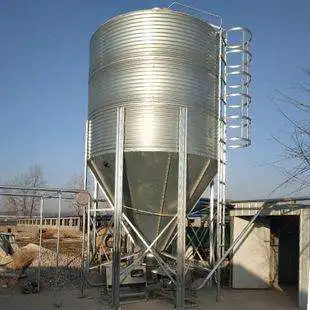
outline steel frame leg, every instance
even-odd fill
[[[210,202],[209,221],[209,260],[210,266],[213,266],[214,262],[214,181],[211,181],[210,186]]]
[[[218,261],[221,257],[222,251],[221,247],[222,245],[222,227],[221,229],[222,221],[222,206],[220,201],[219,200],[220,197],[218,193],[217,209],[216,230],[216,258]],[[220,300],[221,288],[221,270],[219,267],[216,272],[216,279],[217,289],[216,300],[218,301]]]
[[[86,274],[87,270],[85,269],[87,268],[86,263],[86,258],[87,260],[89,259],[85,257],[85,238],[86,216],[86,212],[85,208],[83,208],[82,225],[82,233],[83,237],[82,237],[81,256],[81,280],[82,278],[81,287],[81,297],[84,297],[85,295],[85,290]],[[89,203],[88,204],[89,206]]]
[[[210,184],[210,196],[209,215],[209,263],[211,268],[213,267],[215,260],[215,251],[214,247],[215,243],[214,234],[214,209],[215,205],[214,192],[214,180],[212,180]],[[210,278],[209,286],[212,287],[213,283],[213,278],[214,277]]]
[[[86,121],[85,125],[85,129],[84,146],[84,163],[83,180],[83,189],[86,190],[87,190],[88,180],[88,167],[87,163],[88,153],[88,136],[89,130],[88,132],[89,126],[88,125],[88,121]]]
[[[94,178],[94,191],[93,196],[94,194],[94,199],[96,200],[93,204],[93,215],[92,213],[93,219],[92,223],[93,227],[93,232],[92,239],[93,237],[92,244],[92,255],[95,255],[96,253],[96,240],[97,232],[96,221],[98,205],[98,200],[97,202],[98,196],[98,192],[99,188],[98,183],[95,177]]]
[[[116,136],[115,169],[115,173],[114,214],[114,239],[113,246],[112,269],[112,307],[115,309],[120,309],[120,261],[121,239],[122,215],[123,193],[123,171],[124,149],[124,117],[125,111],[124,107],[118,107],[117,110],[117,125]]]
[[[179,147],[178,151],[179,155],[178,166],[178,206],[177,217],[178,223],[177,230],[178,228],[177,245],[177,261],[176,304],[177,309],[182,310],[185,306],[185,262],[186,240],[186,220],[187,186],[187,108],[183,107],[179,111],[179,128],[178,133]]]
[[[83,209],[82,222],[82,234],[83,236],[81,250],[81,258],[82,263],[81,268],[81,297],[85,297],[85,291],[86,273],[88,270],[87,261],[89,260],[88,255],[85,258],[85,241],[86,215],[86,211],[84,207]],[[87,162],[88,154],[88,128],[88,121],[86,121],[85,123],[85,127],[84,148],[84,161],[83,182],[83,190],[87,191],[88,187],[88,166]],[[90,206],[89,205],[90,202],[88,202],[87,208],[87,212]]]

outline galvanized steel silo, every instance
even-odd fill
[[[94,33],[90,46],[89,97],[89,110],[88,163],[109,197],[113,202],[114,186],[116,125],[116,109],[120,106],[125,106],[124,185],[124,211],[147,240],[151,242],[176,212],[177,206],[178,140],[178,113],[180,105],[188,107],[188,208],[192,207],[216,173],[217,169],[218,81],[219,36],[215,28],[195,17],[167,9],[152,9],[128,13],[109,20]],[[165,237],[157,246],[159,250],[163,248],[173,230],[172,226]]]

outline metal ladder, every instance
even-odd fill
[[[223,255],[225,251],[225,216],[226,194],[226,166],[227,156],[226,117],[227,110],[226,93],[227,84],[226,77],[226,66],[227,68],[226,59],[226,33],[221,30],[219,34],[220,38],[219,65],[219,74],[218,87],[219,87],[218,110],[218,160],[217,193],[216,226],[216,242],[217,246],[216,251],[216,257],[218,261]],[[220,298],[221,274],[221,269],[219,268],[216,275],[217,289],[217,300],[221,299]]]
[[[251,118],[249,116],[249,106],[251,102],[251,97],[249,94],[249,87],[251,80],[251,76],[249,72],[249,67],[252,56],[249,51],[249,47],[252,35],[250,31],[245,28],[238,27],[227,30],[220,30],[219,73],[218,88],[219,86],[218,111],[218,166],[217,189],[217,204],[216,229],[217,233],[216,244],[217,244],[216,253],[217,260],[221,260],[224,256],[225,252],[225,226],[226,204],[226,180],[227,148],[240,148],[249,146],[251,144],[250,133]],[[217,299],[220,300],[221,276],[221,263],[217,272]],[[232,37],[236,34],[240,36],[239,41]],[[238,57],[236,62],[236,54]]]

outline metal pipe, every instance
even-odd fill
[[[178,163],[178,204],[177,217],[178,223],[177,228],[178,232],[177,241],[177,278],[176,285],[176,305],[177,309],[183,310],[185,307],[185,261],[186,239],[186,215],[187,193],[187,108],[181,107],[179,111],[178,148],[178,156],[179,154]]]
[[[80,191],[81,190],[73,189],[68,189],[56,188],[34,187],[34,188],[18,186],[8,185],[0,185],[0,189],[9,190],[13,190],[32,191],[49,192],[68,193],[79,193]]]
[[[203,245],[202,243],[204,238],[209,230],[209,228],[204,227],[205,230],[200,238],[199,238],[197,234],[196,233],[196,238],[198,242],[197,249],[201,246],[203,246]]]
[[[308,274],[308,281],[307,296],[307,310],[310,310],[310,269],[309,267]]]
[[[95,266],[90,267],[90,266],[92,259],[90,261],[89,256],[87,256],[86,262],[84,266],[85,266],[85,273],[84,271],[85,276],[84,278],[86,283],[91,287],[99,287],[105,285],[105,283],[104,282],[100,283],[95,283],[91,282],[89,278],[87,277],[89,270],[95,269],[102,266],[104,264],[102,264]],[[98,248],[96,247],[93,252],[93,258],[95,254],[96,255]],[[94,231],[95,233],[95,237],[98,235],[96,228]],[[108,257],[104,251],[104,253],[105,255],[107,260],[109,260]],[[91,212],[91,208],[89,206],[88,208]],[[89,205],[91,202],[91,200],[89,200]],[[94,221],[92,221],[92,222],[94,226]],[[89,238],[89,235],[88,236]]]
[[[58,206],[58,211],[57,228],[57,235],[56,252],[56,268],[58,268],[59,263],[59,259],[60,241],[60,221],[61,213],[62,199],[61,195],[59,195]]]
[[[56,306],[60,307],[61,302],[59,298],[59,286],[60,282],[59,267],[59,260],[60,242],[60,219],[62,203],[62,199],[61,194],[59,194],[58,203],[58,210],[57,229],[57,234],[56,253],[56,277],[55,296],[55,302]]]
[[[203,261],[203,259],[200,252],[199,253],[198,247],[195,247],[195,243],[192,237],[188,234],[187,236],[192,247],[195,254],[196,253],[199,257],[199,259]],[[196,240],[199,242],[199,239],[196,233],[192,227],[191,228],[191,229],[194,235]]]
[[[216,18],[218,18],[220,21],[219,29],[220,28],[222,27],[222,17],[220,15],[213,13],[200,9],[196,8],[192,6],[186,5],[177,1],[173,1],[168,7],[168,8],[172,8],[172,6],[177,5],[193,10]]]
[[[85,207],[83,208],[82,225],[82,247],[81,252],[82,250],[81,257],[81,279],[82,277],[81,286],[81,296],[84,297],[85,295],[85,288],[86,276],[86,272],[85,253],[85,227],[86,223],[85,214]]]
[[[211,270],[212,269],[199,265],[200,264],[196,261],[188,261],[190,262],[186,262],[185,265],[188,268],[192,267],[201,269],[201,270],[210,272]],[[161,252],[161,255],[166,257],[175,261],[177,260],[177,258],[170,254],[165,252]]]
[[[87,237],[86,244],[87,250],[86,248],[87,254],[87,268],[89,264],[90,250],[90,233],[91,235],[90,228],[91,224],[90,226],[91,221],[90,216],[90,211],[92,204],[90,200],[89,201],[87,205]]]
[[[263,199],[243,200],[231,200],[227,199],[226,202],[228,204],[241,203],[254,202],[252,203],[258,202],[256,203],[263,202],[271,202],[271,201],[275,203],[278,202],[288,202],[305,201],[310,200],[310,196],[302,196],[300,197],[283,197],[273,198]],[[106,202],[110,203],[111,202],[107,199],[99,199],[95,200],[95,199],[92,201],[99,202]],[[114,210],[111,208],[104,208],[103,209],[99,209],[96,211],[100,210],[105,211]],[[54,198],[58,198],[58,196],[56,197],[52,197]],[[199,201],[200,200],[196,201],[199,202]],[[196,211],[197,212],[201,210]],[[2,194],[1,192],[0,195]]]
[[[221,220],[222,218],[221,229],[221,238],[222,242],[221,247],[221,256],[225,253],[226,231],[226,220],[225,222],[226,216],[226,208],[225,204],[226,190],[223,190],[223,198],[222,211],[221,209],[222,213]],[[225,174],[226,176],[226,171]],[[225,167],[224,168],[225,170]]]
[[[123,171],[124,149],[124,125],[125,111],[124,107],[118,107],[117,110],[117,122],[116,143],[115,176],[115,191],[114,195],[115,199],[114,214],[114,236],[113,245],[112,268],[112,307],[115,309],[120,309],[120,262],[121,240],[121,225],[122,215],[123,193]]]
[[[41,267],[41,259],[42,241],[42,232],[43,220],[42,222],[43,215],[43,211],[44,201],[43,197],[41,197],[40,204],[40,220],[39,237],[39,252],[38,257],[38,275],[37,282],[38,292],[40,292],[40,285]]]
[[[100,212],[109,212],[115,210],[111,208],[103,208],[101,209],[97,209],[89,210],[93,213]],[[99,200],[92,199],[94,200],[91,200],[95,203],[98,203]]]
[[[165,250],[169,248],[169,247],[175,239],[177,236],[177,231],[171,238],[170,240],[165,248]]]
[[[215,272],[221,265],[230,253],[239,243],[240,242],[245,240],[244,236],[247,236],[247,233],[250,229],[255,221],[263,210],[267,208],[267,207],[271,205],[266,203],[261,207],[249,222],[243,229],[239,234],[232,244],[220,259],[219,259],[210,272],[207,276],[196,289],[197,290],[198,290],[204,287],[205,285]]]
[[[88,256],[85,256],[85,238],[88,242],[88,238],[86,239],[85,237],[86,233],[86,212],[90,209],[91,197],[89,193],[88,194],[88,201],[86,206],[87,208],[87,211],[84,204],[82,215],[82,235],[81,254],[81,296],[84,297],[85,295],[85,289],[86,277],[89,269]]]
[[[83,189],[86,190],[87,190],[88,176],[88,167],[87,163],[88,153],[88,119],[85,123],[85,129],[84,146],[84,166],[83,183]]]
[[[98,202],[93,201],[93,243],[92,241],[93,247],[93,255],[95,254],[96,246],[96,237],[97,233],[96,220],[98,204]],[[95,177],[94,180],[94,199],[97,199],[98,197],[98,183]]]
[[[28,197],[41,198],[45,198],[58,199],[59,196],[57,195],[58,196],[45,195],[47,196],[40,194],[42,195],[34,194],[28,194],[12,193],[0,193],[0,196],[4,196],[17,197]],[[65,200],[71,200],[75,198],[70,197],[66,197],[62,199]]]
[[[86,217],[85,219],[86,212],[85,207],[83,208],[82,231],[83,235],[82,246],[82,264],[81,269],[82,267],[81,274],[82,272],[81,292],[81,296],[84,297],[85,295],[85,287],[86,279],[89,268],[89,235],[90,233],[89,228],[90,210],[91,198],[89,195],[89,200],[87,204],[87,241],[86,239],[87,245],[87,254],[85,258],[85,239]],[[89,127],[88,120],[86,120],[85,125],[84,148],[84,160],[83,183],[83,190],[87,192],[88,186],[88,166],[87,162],[88,154],[88,133]]]
[[[218,201],[217,204],[217,210],[216,215],[217,213],[216,226],[216,259],[219,260],[220,260],[221,256],[221,242],[222,244],[221,235],[221,221],[222,223],[221,216],[222,214],[221,209],[221,205]],[[216,294],[216,300],[219,301],[220,297],[220,287],[221,271],[219,268],[216,273],[216,283],[217,287]]]
[[[205,261],[202,256],[199,250],[199,247],[202,246],[202,242],[208,231],[208,230],[206,227],[205,229],[201,236],[199,238],[198,233],[194,228],[190,226],[189,228],[190,228],[194,235],[197,245],[195,245],[195,241],[193,239],[190,235],[188,231],[187,232],[187,236],[189,240],[189,241],[188,245],[192,246],[193,250],[193,253],[196,253],[198,256],[200,261]],[[186,275],[189,269],[193,264],[189,263],[190,264],[185,264],[186,268],[185,271],[185,275]],[[198,228],[198,232],[201,229],[203,228]]]
[[[210,184],[210,197],[209,224],[209,262],[211,266],[213,265],[214,261],[214,224],[213,220],[214,216],[214,182],[213,180]]]
[[[246,203],[260,203],[258,202],[268,203],[287,202],[305,201],[310,200],[310,196],[303,196],[299,197],[284,197],[262,199],[246,200],[227,200],[227,204]]]

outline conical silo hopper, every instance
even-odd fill
[[[178,129],[179,107],[188,107],[187,180],[188,211],[195,204],[217,171],[217,139],[219,36],[217,30],[207,23],[195,17],[167,9],[152,9],[128,13],[109,20],[98,29],[92,37],[90,47],[88,134],[88,164],[111,201],[114,202],[115,155],[117,107],[125,107],[124,174],[123,193],[124,204],[123,211],[150,244],[177,212],[178,156]],[[158,251],[163,250],[174,229],[172,225],[156,245]]]

